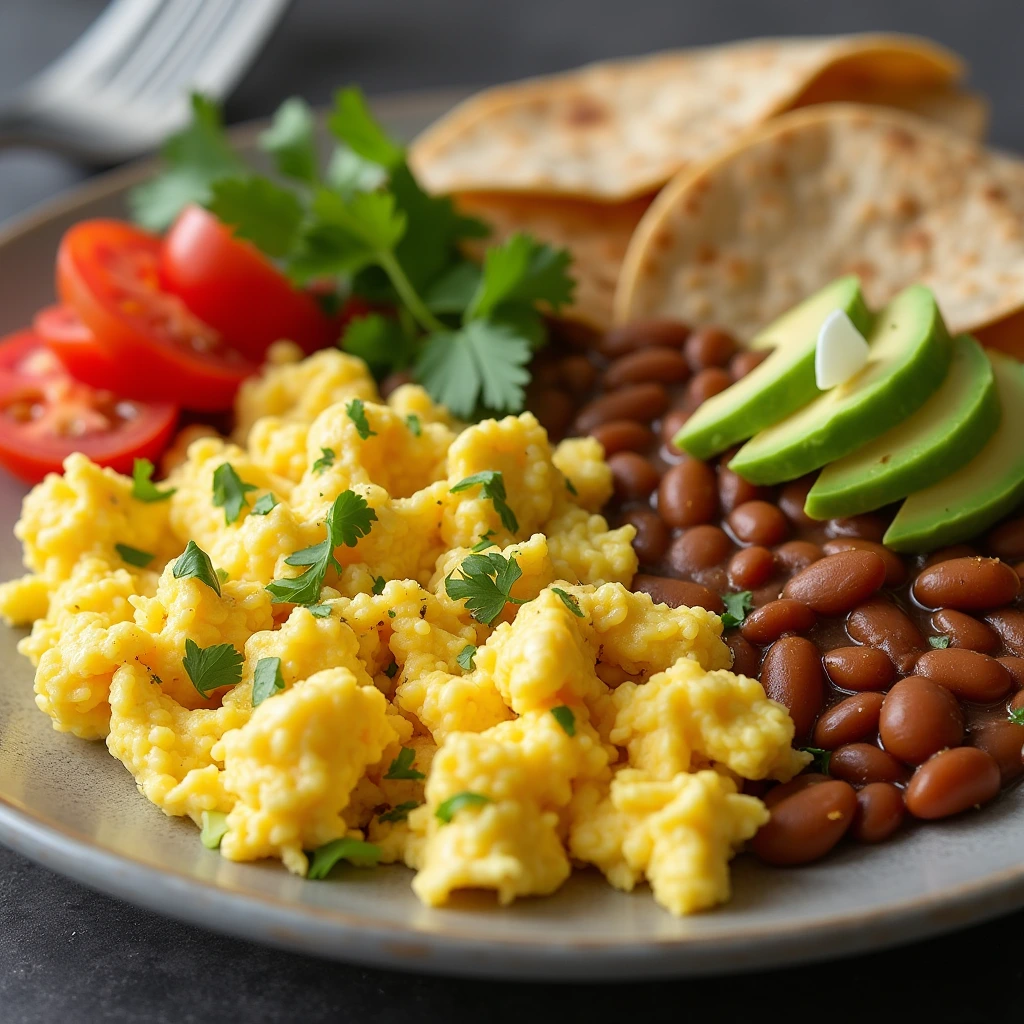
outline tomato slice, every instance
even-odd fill
[[[82,365],[79,380],[130,398],[174,402],[191,409],[209,411],[229,409],[241,380],[255,371],[254,365],[226,344],[220,334],[189,311],[181,299],[160,289],[158,269],[161,240],[122,221],[94,220],[77,223],[63,236],[57,258],[57,290],[62,301],[75,309],[109,359],[103,372],[113,363],[112,376],[100,378],[100,362]]]
[[[33,329],[48,349],[54,353],[71,376],[80,382],[109,381],[116,378],[119,373],[116,361],[106,350],[99,346],[92,331],[87,327],[73,308],[69,306],[54,305],[41,311],[33,318]]]
[[[71,378],[56,356],[46,348],[35,330],[25,329],[0,340],[0,465],[27,482],[37,482],[50,472],[59,472],[67,455],[80,451],[99,464],[130,474],[135,457],[155,460],[170,441],[179,410],[171,403],[144,403],[120,398],[109,391],[95,389]]]
[[[159,272],[161,287],[180,298],[195,316],[221,333],[228,343],[249,358],[260,362],[270,344],[281,339],[291,339],[308,352],[333,344],[337,336],[331,322],[311,294],[295,289],[281,272],[253,244],[238,238],[209,211],[195,205],[185,208],[170,230],[160,251]]]

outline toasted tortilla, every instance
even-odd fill
[[[757,40],[590,65],[578,70],[490,89],[468,99],[422,134],[411,149],[410,162],[421,183],[435,193],[498,191],[572,196],[602,202],[619,202],[653,193],[680,170],[711,157],[749,129],[794,106],[841,100],[888,102],[885,96],[923,98],[934,92],[951,96],[965,69],[957,55],[927,40],[900,35],[862,35],[843,37]]]
[[[971,332],[1024,308],[1024,165],[910,114],[871,105],[823,105],[790,113],[770,122],[704,166],[681,174],[658,195],[633,236],[621,274],[615,308],[616,321],[664,315],[695,323],[718,323],[742,340],[836,276],[858,273],[868,302],[878,308],[905,286],[917,281],[931,287],[952,333]]]
[[[461,212],[482,218],[493,230],[485,244],[503,240],[517,232],[525,232],[551,245],[569,250],[573,257],[572,274],[577,282],[572,306],[562,308],[560,315],[603,331],[611,325],[613,302],[620,269],[632,235],[653,197],[645,197],[621,204],[601,204],[577,200],[499,193],[470,193],[455,198]]]

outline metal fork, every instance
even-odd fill
[[[0,109],[0,145],[40,145],[96,162],[114,162],[149,150],[189,119],[189,91],[199,91],[222,99],[241,77],[290,0],[113,0],[93,24],[65,53],[22,87],[9,105]]]

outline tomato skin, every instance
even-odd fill
[[[136,457],[156,460],[170,441],[176,425],[179,409],[171,403],[128,403],[73,380],[34,330],[25,329],[0,340],[0,466],[28,483],[35,483],[51,472],[60,472],[65,458],[74,451],[82,452],[95,462],[129,475]],[[79,434],[60,433],[58,428],[70,418],[90,424],[90,428]],[[20,419],[12,412],[31,405],[40,415]],[[111,417],[112,411],[123,410],[129,405],[135,414],[131,419]]]
[[[181,213],[164,240],[160,253],[159,276],[162,288],[179,297],[194,315],[220,332],[228,343],[247,357],[259,363],[270,345],[277,340],[290,339],[308,353],[332,344],[337,338],[333,325],[312,296],[293,287],[284,275],[250,242],[238,238],[210,212],[192,204]]]
[[[114,377],[100,380],[95,364],[86,362],[74,371],[84,381],[134,399],[174,402],[202,412],[229,409],[240,382],[256,370],[253,364],[225,345],[218,334],[188,311],[180,299],[161,291],[157,275],[161,240],[127,223],[113,220],[91,220],[78,223],[63,236],[57,256],[57,290],[62,302],[74,308],[114,367]]]
[[[116,379],[120,372],[114,359],[97,343],[94,335],[71,306],[54,305],[41,310],[33,319],[33,329],[49,350],[54,353],[73,379],[99,389],[108,388],[111,380]]]

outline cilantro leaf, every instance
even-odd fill
[[[1008,713],[1008,720],[1014,724],[1020,725],[1024,726],[1024,707],[1011,709]]]
[[[223,463],[215,469],[213,476],[213,494],[212,501],[215,507],[223,507],[225,511],[225,524],[232,524],[239,518],[242,508],[248,505],[245,494],[258,489],[255,485],[244,482],[230,463]]]
[[[285,689],[285,684],[281,670],[281,659],[277,657],[266,657],[259,660],[254,670],[252,696],[252,703],[254,707],[258,706],[267,698]]]
[[[231,227],[237,236],[252,242],[267,255],[276,258],[286,257],[295,248],[304,216],[304,209],[298,198],[289,190],[263,177],[253,175],[219,179],[212,184],[210,197],[206,205],[223,223]]]
[[[382,187],[387,179],[387,172],[385,168],[360,156],[350,149],[338,147],[331,156],[324,177],[327,186],[347,198],[358,191],[374,191]]]
[[[574,737],[576,732],[575,719],[575,714],[569,706],[562,705],[551,709],[551,713],[558,723],[569,737]]]
[[[475,667],[475,656],[477,651],[477,647],[471,644],[467,644],[458,655],[456,659],[458,664],[466,671],[472,671]]]
[[[320,618],[325,618],[330,617],[332,609],[330,605],[324,604],[319,604],[317,605],[311,605],[307,606],[307,610],[315,617]]]
[[[372,589],[372,593],[377,596],[381,595],[387,582],[383,576],[378,576],[374,578]]]
[[[565,486],[571,495],[578,496],[578,491],[570,477],[564,474],[563,475]]]
[[[392,170],[405,160],[404,148],[389,137],[370,112],[361,90],[356,87],[348,87],[339,90],[335,93],[333,110],[327,120],[328,128],[336,138],[365,160]]]
[[[203,204],[209,199],[212,182],[243,171],[243,163],[232,149],[224,131],[219,104],[200,94],[192,94],[192,121],[186,128],[168,138],[161,151],[165,167],[155,178],[140,185],[131,191],[128,198],[133,218],[147,230],[161,231],[170,225],[184,207],[191,203]]]
[[[949,647],[951,641],[949,636],[945,635],[936,635],[928,637],[928,642],[931,647],[937,649],[945,649]]]
[[[471,547],[471,552],[481,552],[492,546],[496,546],[495,542],[491,539],[495,535],[495,530],[489,530],[482,535],[476,544]]]
[[[133,566],[144,568],[150,564],[155,556],[151,553],[126,545],[120,543],[116,543],[115,548],[122,560]]]
[[[402,747],[398,755],[391,763],[388,770],[384,776],[385,780],[419,780],[425,778],[424,774],[413,767],[416,754],[414,748]]]
[[[477,621],[490,625],[500,614],[508,602],[519,604],[524,602],[511,597],[510,590],[523,573],[514,557],[506,559],[499,551],[485,554],[469,554],[462,562],[445,580],[446,594],[453,600],[466,600],[466,607]],[[462,573],[460,578],[455,577],[454,571]]]
[[[398,671],[398,667],[397,662],[393,661],[383,670],[388,679],[394,678]]]
[[[228,571],[220,567],[217,567],[216,570],[217,577],[221,584],[227,582],[230,577]]]
[[[175,562],[172,568],[172,576],[177,579],[193,577],[210,587],[220,596],[221,590],[219,578],[213,567],[209,555],[190,540],[184,551]]]
[[[339,232],[339,237],[345,236],[353,247],[362,247],[367,260],[377,254],[392,251],[403,236],[407,225],[407,215],[398,207],[394,196],[388,192],[355,193],[347,200],[336,193],[323,189],[316,194],[313,203],[313,213],[324,223]]]
[[[576,597],[572,595],[560,588],[552,587],[552,592],[558,596],[569,611],[575,616],[579,618],[585,618],[585,614],[581,608]]]
[[[153,503],[167,500],[176,492],[176,488],[160,490],[153,484],[151,479],[155,468],[151,460],[135,458],[133,465],[133,484],[131,496],[135,499],[147,503]]]
[[[343,350],[363,359],[378,376],[401,369],[408,365],[414,355],[414,343],[403,329],[397,318],[377,313],[372,313],[348,321],[339,344]]]
[[[284,101],[275,112],[270,127],[260,135],[258,140],[261,148],[273,156],[278,173],[313,185],[318,181],[317,156],[313,115],[308,105],[301,98],[293,97]]]
[[[459,493],[477,485],[481,485],[481,496],[492,501],[493,506],[498,513],[502,523],[509,532],[515,534],[518,530],[518,522],[513,511],[507,503],[507,496],[502,472],[498,471],[482,471],[465,478],[450,488],[450,493]]]
[[[407,820],[409,813],[420,805],[417,801],[413,800],[400,803],[391,810],[378,815],[379,822],[390,822],[395,823]]]
[[[185,639],[185,655],[182,660],[183,667],[197,692],[206,699],[212,691],[224,686],[234,686],[240,681],[242,673],[243,655],[229,642],[201,649],[190,637]]]
[[[219,848],[222,839],[228,830],[227,821],[227,814],[223,812],[204,810],[201,815],[201,824],[200,841],[205,848],[213,850]]]
[[[741,625],[753,607],[753,596],[751,591],[744,591],[736,593],[728,593],[721,595],[726,610],[721,617],[723,629],[735,628]]]
[[[376,431],[372,430],[366,416],[365,405],[361,399],[354,398],[345,407],[346,415],[355,426],[359,436],[363,441],[372,436],[378,436]]]
[[[538,242],[528,235],[516,232],[502,244],[490,247],[485,255],[481,281],[465,313],[466,320],[490,317],[498,307],[506,303],[515,303],[532,307],[535,302],[543,300],[555,310],[571,302],[575,283],[567,271],[571,261],[569,253]]]
[[[829,775],[829,767],[832,751],[810,746],[797,748],[803,752],[810,753],[813,759],[809,766],[820,773]]]
[[[452,796],[441,803],[435,810],[435,817],[445,824],[450,823],[457,812],[463,808],[488,804],[493,802],[492,798],[483,794],[470,791],[463,791]]]
[[[411,413],[406,416],[406,424],[411,434],[415,437],[420,437],[422,434],[422,426],[420,418],[417,414]]]
[[[321,457],[314,461],[311,468],[314,473],[321,474],[328,468],[333,466],[336,457],[333,449],[332,448],[321,448]]]
[[[267,515],[279,502],[272,492],[267,492],[256,501],[250,510],[253,515]]]
[[[462,261],[457,263],[430,284],[424,292],[424,302],[431,311],[436,313],[461,315],[467,308],[480,285],[482,272],[479,265],[470,261]]]
[[[359,539],[370,532],[372,522],[377,521],[376,512],[368,506],[366,499],[352,490],[346,490],[336,498],[327,516],[329,534],[333,547],[343,545],[353,547],[358,543]]]
[[[314,851],[306,876],[312,880],[321,880],[326,878],[339,861],[344,860],[358,867],[371,867],[377,865],[381,858],[381,851],[378,846],[355,838],[343,837],[322,845]]]

